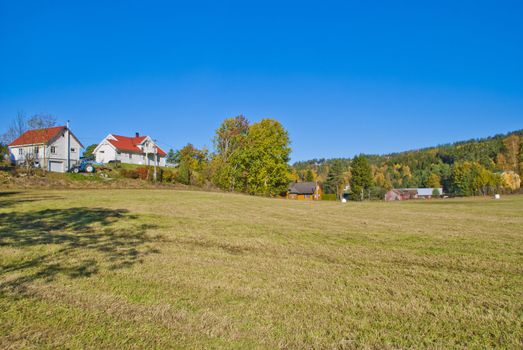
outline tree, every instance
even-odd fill
[[[245,190],[245,181],[242,182],[242,175],[239,162],[240,156],[237,152],[242,152],[246,142],[249,129],[249,121],[242,115],[225,119],[217,130],[213,141],[216,153],[212,162],[212,179],[215,185],[225,190],[234,191],[238,189]]]
[[[36,114],[27,120],[27,125],[29,130],[40,129],[48,128],[52,127],[56,125],[56,117],[53,116],[49,114]]]
[[[92,144],[88,146],[83,153],[83,157],[87,158],[88,159],[93,160],[95,159],[95,155],[93,153],[94,149],[99,145],[96,144]]]
[[[7,155],[9,154],[8,148],[6,144],[0,142],[0,163],[7,159]]]
[[[343,163],[339,160],[334,160],[329,168],[328,174],[326,179],[324,183],[324,189],[325,193],[332,193],[336,194],[336,199],[341,199],[343,189],[346,184],[347,179],[346,172],[347,170]]]
[[[23,112],[18,112],[16,117],[12,121],[6,132],[2,135],[1,139],[3,144],[9,144],[28,130],[27,119]]]
[[[181,149],[175,153],[174,159],[178,166],[177,180],[183,184],[192,185],[201,184],[202,178],[198,179],[197,175],[202,175],[205,166],[207,161],[207,150],[203,149],[199,150],[189,143]]]
[[[239,151],[234,153],[230,161],[238,171],[239,179],[243,186],[245,191],[252,194],[271,196],[279,195],[287,190],[289,177],[289,169],[288,164],[290,152],[290,141],[287,132],[279,122],[273,119],[264,119],[250,126],[244,145]]]
[[[305,176],[305,181],[310,182],[316,181],[315,180],[315,175],[311,169],[308,169]]]
[[[166,162],[171,164],[175,164],[176,162],[176,153],[172,148],[168,151],[167,155]]]
[[[518,135],[513,134],[503,139],[503,143],[506,150],[506,161],[508,166],[508,170],[513,170],[511,171],[519,172],[519,160],[520,138]]]
[[[434,188],[432,192],[432,196],[435,197],[439,197],[441,194],[438,188]]]
[[[351,175],[350,179],[351,197],[355,200],[363,200],[364,196],[364,192],[367,192],[373,184],[372,171],[370,166],[366,158],[362,155],[356,157],[352,160],[351,167]]]
[[[249,121],[242,115],[225,119],[216,131],[214,142],[215,151],[222,157],[224,161],[227,161],[230,155],[234,153],[237,149],[243,145],[249,131]]]
[[[501,175],[492,173],[483,166],[477,162],[458,162],[452,167],[451,182],[451,192],[457,195],[469,196],[473,195],[482,194],[484,195],[490,193],[499,188],[502,184],[502,180]]]
[[[430,173],[429,177],[426,184],[428,188],[441,188],[441,180],[439,175],[434,173]]]

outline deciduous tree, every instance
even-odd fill
[[[83,157],[88,158],[86,159],[94,160],[95,156],[93,152],[98,145],[99,144],[92,144],[88,146],[83,153]]]

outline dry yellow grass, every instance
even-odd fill
[[[326,348],[522,348],[523,342],[523,196],[504,197],[500,202],[485,198],[385,203],[298,202],[228,194],[163,190],[52,190],[0,193],[0,348],[8,348]]]

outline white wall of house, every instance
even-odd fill
[[[154,154],[147,154],[149,155],[127,152],[115,152],[115,158],[112,159],[120,160],[122,163],[140,165],[154,165],[155,161],[154,158]],[[165,166],[166,157],[162,157],[158,156],[158,166]]]
[[[120,160],[120,155],[116,152],[115,148],[106,141],[103,141],[98,147],[98,148],[95,153],[95,158],[96,162],[103,163],[107,163],[112,160]]]
[[[16,164],[24,163],[28,155],[39,163],[40,167],[54,171],[58,171],[62,172],[67,170],[67,132],[65,132],[52,140],[49,145],[39,144],[35,144],[9,147],[9,149],[14,158]],[[79,161],[81,149],[81,145],[72,135],[70,138],[70,167],[74,165]],[[51,163],[53,162],[52,167],[50,167]]]

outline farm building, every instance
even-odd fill
[[[155,165],[165,166],[167,154],[160,148],[150,136],[142,136],[136,133],[134,137],[130,137],[111,134],[104,138],[93,151],[97,162],[102,163],[107,163],[117,161],[122,163],[144,165]]]
[[[295,182],[290,185],[287,192],[287,199],[306,200],[321,200],[321,189],[317,182]]]
[[[438,191],[439,195],[443,194],[443,188],[404,188],[402,189],[392,189],[387,192],[384,197],[385,201],[405,200],[414,199],[428,199],[433,197],[435,189]]]
[[[385,195],[385,201],[406,200],[415,198],[417,195],[417,191],[410,189],[390,189]]]
[[[30,130],[24,133],[8,145],[9,152],[13,161],[16,165],[26,164],[32,166],[39,167],[54,172],[64,172],[69,170],[73,166],[78,163],[80,156],[80,151],[83,146],[76,136],[71,132],[67,126],[60,126],[48,128]]]

